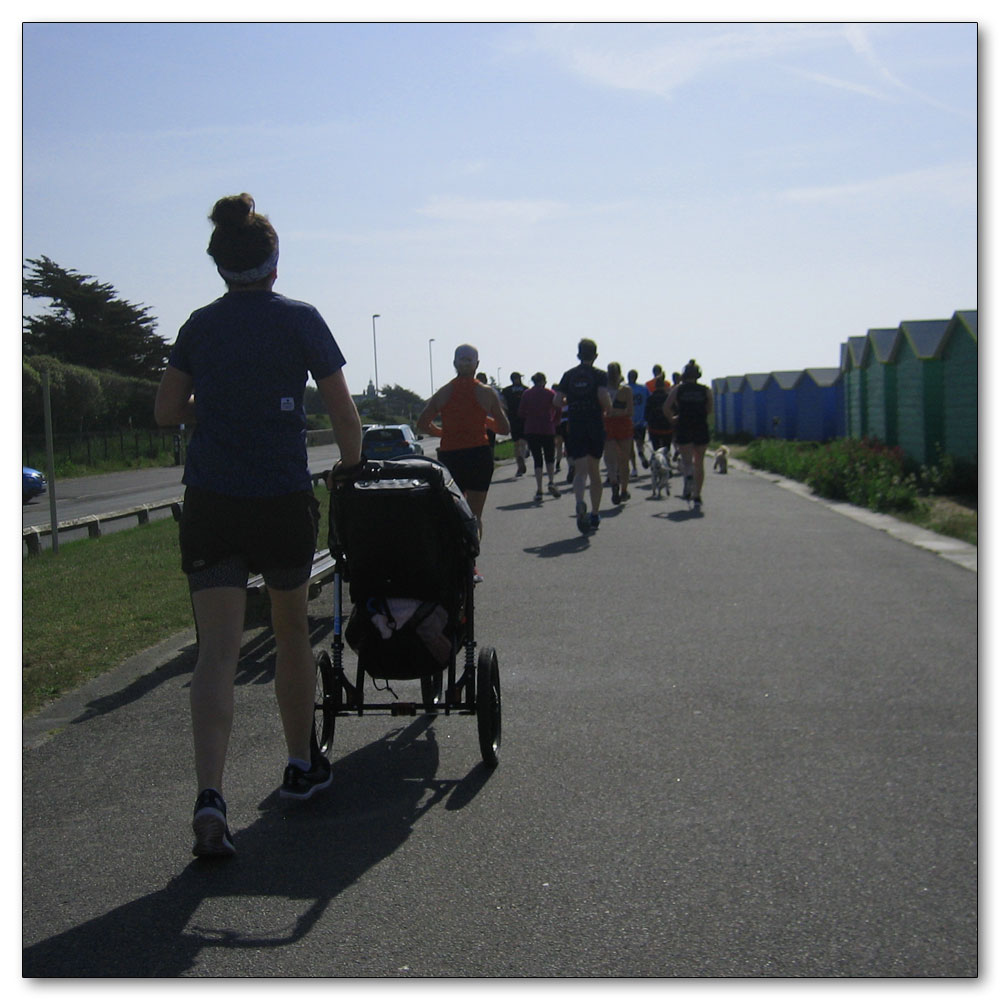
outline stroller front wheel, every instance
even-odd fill
[[[324,754],[328,754],[333,744],[336,716],[342,706],[342,692],[340,684],[335,679],[331,656],[324,650],[316,655],[316,683],[314,703],[314,738],[319,750]]]

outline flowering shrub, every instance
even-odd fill
[[[823,445],[813,443],[763,439],[754,440],[748,447],[744,457],[753,466],[804,482],[817,494],[829,499],[844,501],[879,512],[909,510],[915,506],[918,494],[917,477],[904,471],[904,453],[897,447],[890,448],[876,439],[867,438],[859,440],[845,438]]]

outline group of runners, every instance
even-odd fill
[[[709,440],[708,418],[712,411],[712,391],[700,383],[701,370],[693,359],[669,381],[660,365],[653,365],[653,378],[640,384],[635,368],[624,378],[620,364],[611,361],[606,371],[596,366],[597,344],[586,337],[578,343],[577,365],[567,370],[550,389],[545,373],[535,372],[528,387],[520,372],[511,372],[511,383],[498,391],[487,385],[484,375],[476,373],[479,361],[477,348],[464,343],[455,350],[456,377],[433,394],[417,421],[418,432],[442,437],[438,455],[465,493],[480,525],[493,469],[493,444],[496,434],[509,435],[515,446],[516,476],[526,475],[530,455],[535,479],[535,501],[542,502],[545,493],[560,496],[555,477],[565,457],[575,499],[578,530],[586,534],[598,529],[605,482],[600,467],[604,460],[613,504],[628,502],[630,477],[638,475],[638,464],[649,468],[645,442],[648,434],[651,452],[666,448],[666,457],[679,462],[684,478],[683,497],[701,509],[705,454]]]

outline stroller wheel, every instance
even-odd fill
[[[333,744],[336,716],[342,706],[343,696],[341,687],[335,678],[330,654],[324,650],[316,655],[316,684],[314,704],[314,736],[317,747],[324,754],[328,754]]]
[[[421,695],[425,709],[429,712],[434,712],[441,700],[443,689],[443,670],[421,678]]]
[[[476,677],[476,710],[480,748],[484,763],[491,768],[498,765],[498,755],[501,739],[501,699],[498,660],[495,650],[491,647],[483,647],[478,657]]]

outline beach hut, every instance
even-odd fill
[[[943,364],[943,451],[958,463],[978,466],[978,310],[956,311],[948,325],[941,356]]]
[[[944,448],[944,366],[942,355],[949,324],[949,320],[924,320],[920,321],[903,321],[900,326],[901,338],[898,351],[897,380],[898,443],[908,458],[922,464],[936,461],[939,450]]]
[[[900,327],[872,329],[868,331],[869,349],[866,353],[861,370],[865,386],[867,434],[890,446],[896,446],[898,441],[897,357],[902,337]]]
[[[842,347],[841,358],[842,379],[844,383],[845,435],[854,438],[864,438],[868,433],[867,418],[866,385],[863,372],[863,367],[870,349],[868,337],[850,337]]]
[[[805,441],[828,441],[844,435],[843,381],[841,368],[807,368],[797,386],[797,439]]]
[[[771,377],[769,373],[753,373],[744,376],[744,384],[741,398],[742,430],[753,437],[767,436],[771,433],[766,424],[766,401],[764,393],[765,386]]]
[[[765,434],[782,439],[793,440],[797,438],[798,406],[797,388],[803,377],[803,371],[780,371],[771,373],[763,389],[765,404]]]
[[[711,388],[713,399],[714,428],[717,435],[728,435],[732,433],[729,427],[729,412],[730,408],[727,389],[727,379],[723,378],[712,379]]]
[[[746,376],[730,376],[725,379],[726,387],[727,424],[729,428],[728,433],[734,435],[740,434],[744,431],[742,400],[746,385]]]

